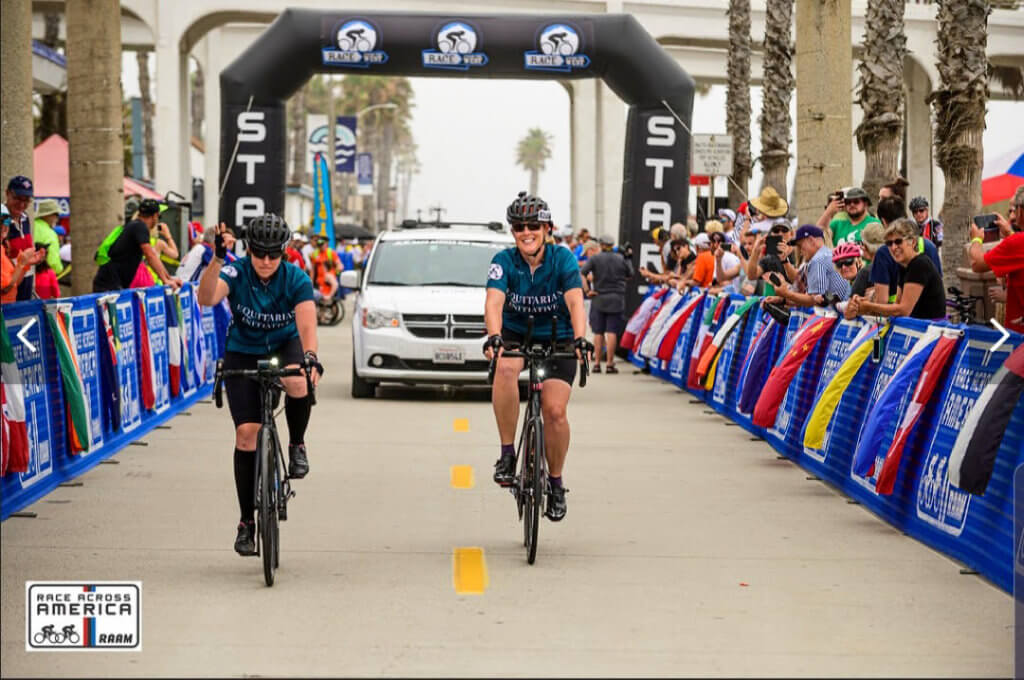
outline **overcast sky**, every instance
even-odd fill
[[[446,208],[445,218],[483,221],[502,218],[505,205],[530,183],[528,173],[515,164],[515,148],[530,127],[540,127],[552,135],[552,156],[540,178],[539,194],[550,203],[556,222],[569,222],[570,193],[569,98],[565,89],[553,81],[456,79],[448,78],[412,78],[415,95],[413,131],[422,170],[414,179],[409,202],[412,217],[418,207],[427,216],[429,207],[439,203]],[[987,159],[1024,146],[1024,102],[990,101],[988,108],[987,127],[983,139]],[[714,86],[708,95],[695,100],[692,129],[696,133],[725,133],[725,86]],[[126,96],[138,95],[137,65],[133,53],[123,59],[123,80]],[[761,104],[760,87],[752,88],[752,153],[756,158],[760,147],[757,120]],[[761,172],[755,165],[750,191],[760,185]],[[715,192],[722,196],[726,189],[724,178]],[[621,162],[622,150],[614,151],[614,162]],[[789,183],[791,187],[796,168],[791,165]]]

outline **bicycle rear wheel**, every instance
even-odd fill
[[[543,502],[543,458],[545,454],[543,434],[543,426],[539,422],[532,427],[528,436],[530,444],[528,455],[530,472],[527,497],[529,501],[524,520],[525,546],[527,550],[527,562],[532,565],[535,561],[537,549],[541,506]]]
[[[277,559],[278,518],[275,482],[276,470],[276,447],[273,435],[269,428],[261,427],[257,443],[259,486],[259,531],[262,544],[261,549],[263,563],[265,582],[268,587],[273,586]]]

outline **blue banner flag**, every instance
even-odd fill
[[[337,116],[337,121],[335,135],[336,146],[335,151],[335,168],[338,173],[351,174],[355,172],[357,118],[353,116]]]
[[[313,222],[311,235],[327,236],[329,242],[329,246],[333,249],[335,245],[334,226],[330,176],[328,166],[323,154],[317,152],[314,157],[314,175],[313,179],[314,197]]]

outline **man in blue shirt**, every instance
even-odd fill
[[[232,313],[223,365],[224,369],[255,369],[260,359],[276,355],[287,368],[318,366],[317,320],[311,281],[304,271],[283,259],[285,246],[292,236],[284,219],[268,213],[250,221],[246,231],[247,256],[224,267],[224,260],[236,239],[222,222],[215,239],[214,256],[200,278],[197,300],[203,306],[214,306],[227,298]],[[236,430],[234,457],[235,480],[241,515],[234,549],[241,555],[255,555],[255,512],[256,441],[261,422],[261,395],[249,379],[238,377],[223,380]],[[308,474],[308,462],[304,442],[304,434],[308,424],[311,408],[305,376],[281,378],[286,393],[285,410],[289,433],[289,477],[298,479]],[[313,386],[317,384],[320,374],[314,370],[310,376]]]
[[[580,271],[573,254],[565,248],[545,244],[551,225],[551,215],[546,203],[538,197],[521,192],[506,212],[516,245],[496,254],[489,267],[485,308],[485,322],[489,336],[483,348],[489,360],[497,351],[499,358],[504,347],[518,345],[524,340],[529,315],[535,316],[533,337],[540,341],[551,339],[550,316],[557,315],[556,340],[572,342],[579,360],[592,353],[593,347],[586,339],[586,319]],[[557,360],[546,363],[541,400],[550,491],[546,515],[553,521],[560,521],[566,515],[565,488],[562,482],[562,473],[570,438],[566,409],[576,371],[576,360]],[[519,407],[518,377],[524,366],[523,358],[504,358],[499,360],[492,389],[492,401],[500,437],[501,455],[495,465],[494,481],[502,486],[512,485],[515,472],[515,438]]]
[[[815,225],[805,224],[797,229],[795,236],[788,245],[799,248],[805,262],[800,271],[798,282],[804,291],[791,290],[785,282],[775,284],[776,299],[766,298],[767,302],[784,302],[794,306],[811,306],[823,304],[825,295],[835,295],[841,300],[849,299],[850,289],[849,284],[832,265],[832,252],[824,243],[824,231]]]

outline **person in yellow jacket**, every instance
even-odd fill
[[[54,229],[59,217],[60,210],[57,201],[53,199],[44,199],[39,202],[32,228],[33,238],[37,247],[43,247],[47,248],[46,262],[58,278],[64,269],[64,265],[60,258],[59,252],[61,244],[58,236]]]

